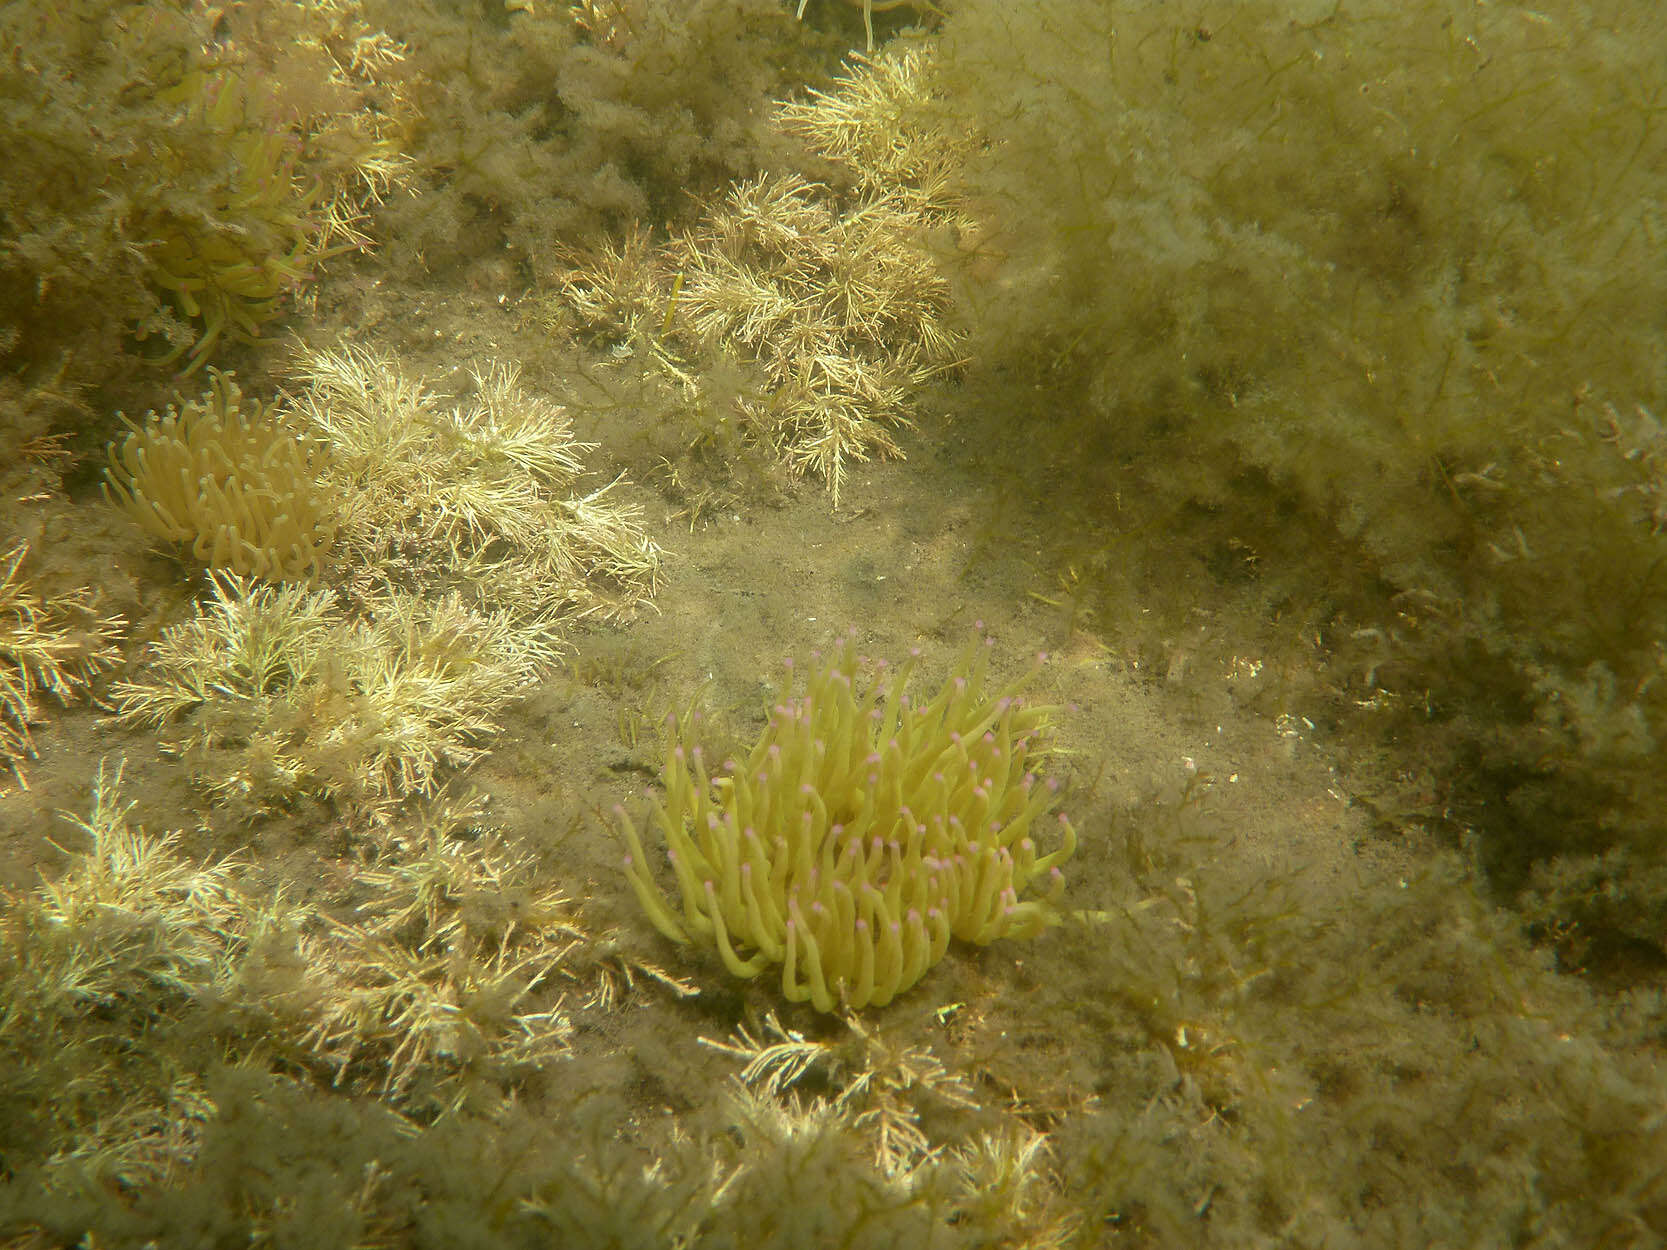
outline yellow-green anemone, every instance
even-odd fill
[[[882,1005],[918,982],[943,955],[951,937],[983,945],[1002,937],[1032,937],[1054,920],[1063,882],[1060,866],[1074,852],[1076,837],[1067,817],[1058,814],[1059,844],[1044,855],[1034,835],[1056,800],[1057,786],[1030,770],[1055,708],[1025,705],[1018,693],[1029,675],[991,694],[985,690],[989,643],[971,644],[937,695],[921,704],[906,692],[918,653],[892,674],[883,664],[863,678],[854,635],[846,635],[830,658],[810,674],[803,694],[775,707],[765,732],[744,762],[729,761],[711,777],[699,746],[673,745],[664,768],[665,797],[653,807],[682,903],[675,908],[652,877],[635,824],[617,808],[628,850],[624,869],[655,927],[677,942],[711,942],[733,974],[747,979],[779,964],[785,996],[824,1011]]]

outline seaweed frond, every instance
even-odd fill
[[[825,481],[836,505],[849,466],[873,455],[901,456],[890,429],[908,423],[909,400],[921,387],[963,365],[960,336],[946,324],[950,291],[918,239],[921,220],[899,201],[871,196],[843,213],[798,175],[765,176],[737,185],[697,228],[673,243],[670,256],[682,282],[676,312],[697,338],[710,344],[731,344],[753,357],[766,376],[765,397],[742,401],[749,419],[796,471],[814,473]]]
[[[876,56],[853,55],[851,67],[837,79],[834,91],[810,91],[805,99],[781,102],[775,113],[778,128],[809,143],[817,152],[847,168],[868,194],[895,197],[927,221],[963,222],[959,199],[961,172],[982,141],[975,130],[947,117],[935,78],[936,55],[930,48],[910,47]]]
[[[757,1035],[741,1025],[725,1043],[702,1038],[702,1044],[747,1061],[738,1076],[741,1084],[771,1099],[780,1101],[796,1083],[814,1072],[834,1088],[827,1100],[872,1142],[875,1164],[888,1176],[905,1175],[938,1152],[921,1125],[921,1110],[927,1104],[968,1109],[979,1106],[963,1074],[949,1069],[930,1047],[913,1040],[900,1042],[885,1031],[868,1028],[852,1014],[842,1017],[850,1036],[844,1041],[814,1041],[782,1025],[774,1012],[766,1012]]]
[[[125,623],[118,617],[97,615],[90,592],[77,590],[46,598],[19,574],[28,552],[28,543],[20,541],[0,557],[0,764],[10,768],[19,779],[18,762],[35,754],[31,728],[40,718],[39,697],[46,694],[66,704],[84,690],[92,676],[116,661],[114,639]]]
[[[296,369],[305,386],[294,398],[296,414],[331,451],[335,482],[347,505],[340,542],[366,572],[363,581],[391,580],[416,592],[458,592],[529,625],[590,613],[621,616],[654,592],[660,551],[639,527],[637,510],[612,493],[619,479],[583,495],[571,495],[591,445],[575,440],[566,411],[529,392],[511,363],[486,363],[472,368],[473,390],[465,402],[447,404],[422,381],[409,376],[390,359],[350,347],[304,354]]]
[[[394,836],[384,862],[358,874],[358,884],[369,891],[351,923],[330,926],[337,988],[315,1020],[307,1044],[336,1070],[337,1084],[361,1084],[443,1115],[461,1109],[483,1080],[496,1089],[566,1054],[572,1026],[553,981],[565,957],[588,940],[565,893],[542,880],[529,856],[511,851],[494,832],[479,830],[483,809],[478,801],[439,799],[425,811],[415,831]]]
[[[255,584],[228,574],[211,578],[211,598],[192,619],[165,630],[136,675],[111,686],[118,720],[160,728],[163,748],[186,759],[211,795],[260,807],[281,803],[299,792],[346,798],[377,811],[409,795],[432,793],[445,770],[468,767],[483,751],[482,743],[496,730],[495,713],[556,658],[555,646],[546,635],[521,628],[504,615],[471,608],[453,595],[432,602],[393,590],[371,601],[365,618],[351,618],[335,606],[331,592]]]
[[[0,1121],[5,1152],[32,1138],[39,1158],[74,1158],[89,1176],[105,1175],[129,1184],[156,1176],[181,1157],[205,1110],[201,1082],[176,1067],[177,1054],[141,1041],[191,1009],[224,971],[245,911],[234,859],[195,865],[178,855],[178,833],[150,836],[128,822],[133,804],[121,798],[122,767],[99,764],[87,818],[64,812],[77,834],[67,870],[28,895],[0,894]]]

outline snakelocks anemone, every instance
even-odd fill
[[[211,369],[208,392],[133,424],[119,448],[111,444],[105,495],[124,509],[152,536],[187,548],[196,560],[216,571],[267,580],[309,580],[317,577],[337,533],[328,492],[321,484],[327,470],[328,450],[278,407],[246,396],[230,374]]]
[[[853,633],[809,675],[804,693],[776,706],[763,735],[745,761],[729,761],[711,776],[700,748],[679,742],[670,749],[654,814],[682,900],[675,908],[654,879],[636,827],[622,807],[616,810],[628,849],[624,870],[650,920],[673,941],[713,943],[732,974],[749,979],[779,964],[784,995],[825,1011],[883,1005],[918,982],[942,957],[952,937],[982,945],[1003,937],[1032,937],[1055,920],[1063,882],[1060,866],[1075,850],[1076,836],[1064,813],[1057,815],[1058,845],[1043,854],[1036,840],[1058,788],[1032,771],[1030,761],[1042,751],[1054,708],[1024,704],[1018,693],[1033,672],[993,693],[986,690],[989,641],[971,643],[936,696],[919,703],[906,690],[918,653],[893,673],[880,664],[865,678]]]

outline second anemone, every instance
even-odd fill
[[[1024,678],[992,693],[986,687],[988,643],[971,645],[944,686],[928,702],[915,701],[906,689],[916,661],[863,678],[854,637],[847,634],[831,658],[809,675],[804,694],[774,707],[767,729],[748,757],[710,775],[700,748],[674,744],[664,769],[665,798],[653,811],[682,900],[675,907],[654,881],[636,827],[622,808],[617,811],[628,848],[625,871],[648,917],[665,935],[681,943],[711,943],[734,975],[749,979],[779,964],[785,997],[828,1011],[883,1005],[918,982],[942,958],[952,937],[982,945],[1003,937],[1032,937],[1053,922],[1064,881],[1059,867],[1074,852],[1076,837],[1066,816],[1058,815],[1059,845],[1044,854],[1036,843],[1038,827],[1055,802],[1057,787],[1030,770],[1055,709],[1025,704],[1017,695]]]

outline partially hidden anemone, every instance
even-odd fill
[[[952,937],[982,945],[1003,937],[1032,937],[1054,921],[1064,881],[1059,867],[1075,851],[1076,835],[1064,813],[1058,815],[1059,844],[1044,855],[1036,843],[1038,827],[1056,801],[1057,785],[1034,774],[1028,762],[1042,749],[1054,707],[1025,705],[1018,693],[1030,675],[991,693],[985,689],[989,644],[972,643],[935,697],[919,703],[906,690],[918,653],[893,673],[881,664],[865,679],[852,635],[846,635],[830,657],[809,675],[804,693],[775,707],[765,731],[748,758],[709,775],[700,747],[674,744],[663,771],[665,794],[653,811],[682,900],[675,908],[655,882],[636,827],[622,807],[615,809],[628,850],[624,870],[649,919],[677,943],[711,943],[733,975],[749,979],[779,964],[784,995],[825,1012],[882,1005],[919,982],[943,956]]]
[[[142,424],[132,424],[120,447],[111,446],[105,493],[154,537],[188,548],[194,559],[212,569],[269,580],[316,578],[335,538],[337,529],[321,480],[326,451],[274,406],[244,396],[231,374],[210,369],[211,387],[200,398],[169,406],[165,414],[150,413]]]

